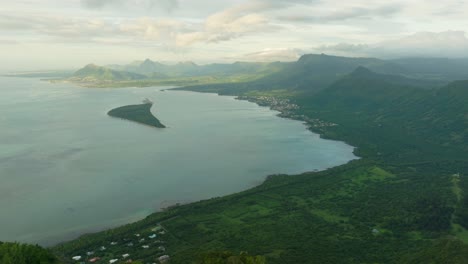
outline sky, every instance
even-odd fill
[[[0,0],[0,71],[56,69],[75,69],[89,63],[104,64],[122,64],[147,58],[162,62],[193,61],[200,64],[216,62],[254,61],[293,61],[307,53],[323,53],[343,56],[388,58],[411,57],[468,57],[468,0],[345,0],[156,0]]]

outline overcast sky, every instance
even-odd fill
[[[369,56],[387,58],[414,56],[449,57],[468,57],[468,40],[466,32],[468,23],[468,0],[404,0],[400,1],[360,0],[174,0],[0,0],[0,57],[2,61],[0,70],[23,70],[65,68],[77,68],[91,62],[99,64],[122,63],[148,58],[158,61],[193,61],[199,63],[243,61],[290,61],[305,53],[322,53],[351,56]]]

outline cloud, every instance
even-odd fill
[[[420,32],[400,38],[394,39],[373,44],[350,44],[342,43],[334,45],[323,45],[313,49],[317,52],[332,53],[342,55],[369,56],[387,58],[412,57],[447,57],[451,58],[468,57],[468,39],[464,31],[444,31],[442,32]]]
[[[231,40],[254,34],[260,34],[278,29],[266,16],[254,10],[260,10],[267,5],[262,1],[256,1],[234,6],[213,14],[202,20],[190,20],[167,18],[141,17],[135,18],[129,17],[117,19],[111,18],[95,18],[79,16],[72,17],[52,14],[35,14],[19,13],[0,15],[0,29],[13,32],[27,32],[31,35],[40,36],[41,41],[66,42],[82,42],[107,44],[112,43],[136,43],[133,45],[139,45],[143,42],[151,43],[156,46],[161,45],[178,49],[187,47],[199,43],[217,43]],[[150,3],[178,3],[174,1],[165,1],[133,0],[129,1],[117,0],[81,0],[89,8],[102,8],[109,5],[122,5],[131,2],[137,2],[143,5]]]
[[[263,62],[286,61],[295,61],[299,59],[302,55],[306,53],[306,52],[300,49],[284,48],[267,48],[257,52],[248,53],[240,56],[228,57],[225,58],[231,61],[233,60],[240,61],[252,61]]]
[[[398,39],[381,42],[374,47],[375,52],[387,57],[404,56],[419,56],[442,57],[468,57],[468,39],[464,31],[446,31],[437,33],[431,32],[421,32]]]
[[[365,6],[355,6],[346,8],[344,7],[338,11],[333,10],[333,11],[326,13],[322,15],[300,15],[279,16],[278,19],[293,22],[323,23],[331,22],[342,21],[353,19],[358,19],[378,17],[388,17],[398,13],[403,9],[403,6],[399,4],[387,4],[382,6],[376,6],[372,7],[367,5]]]
[[[23,14],[5,15],[0,16],[0,30],[6,31],[28,33],[27,35],[31,37],[44,36],[62,40],[83,41],[92,41],[94,37],[111,36],[117,33],[117,30],[111,22],[101,19],[89,18],[72,18],[63,16],[45,15],[28,16]],[[25,34],[18,34],[19,37]]]
[[[264,4],[260,2],[252,2],[247,4],[235,6],[211,15],[201,22],[197,23],[184,22],[177,20],[165,19],[167,20],[160,20],[147,17],[136,21],[128,21],[120,27],[123,31],[129,34],[133,34],[147,40],[162,41],[166,44],[173,45],[177,47],[185,47],[193,45],[197,43],[215,43],[227,41],[245,36],[251,34],[259,34],[276,30],[278,27],[271,24],[267,17],[263,15],[252,11],[260,9]]]
[[[86,8],[92,9],[115,8],[123,9],[125,10],[128,8],[139,8],[145,10],[151,10],[155,8],[161,8],[166,11],[171,12],[176,9],[179,5],[179,0],[81,0],[82,5]]]
[[[0,39],[0,45],[15,45],[19,44],[19,42],[15,40],[5,39]]]

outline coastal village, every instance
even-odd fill
[[[72,263],[82,264],[93,263],[100,263],[119,264],[123,263],[146,264],[164,264],[170,262],[170,257],[166,252],[164,237],[167,233],[167,231],[160,223],[158,225],[142,233],[136,233],[131,236],[125,237],[115,241],[108,241],[102,244],[99,248],[91,249],[81,252],[77,252],[71,257]],[[148,256],[153,256],[154,261],[145,263],[137,260],[143,257],[147,260]]]
[[[307,128],[311,130],[329,127],[337,126],[337,124],[330,122],[325,121],[315,118],[310,118],[305,115],[301,114],[297,114],[300,107],[292,102],[288,99],[284,98],[280,98],[268,96],[240,96],[236,98],[240,100],[245,100],[256,103],[261,106],[267,106],[272,109],[280,112],[279,116],[282,117],[306,122]]]

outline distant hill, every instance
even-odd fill
[[[266,87],[272,84],[279,88],[314,91],[320,90],[331,84],[338,79],[348,74],[358,67],[363,66],[378,70],[379,72],[390,73],[402,71],[397,66],[382,60],[371,58],[352,58],[332,56],[322,54],[320,55],[311,54],[309,55],[304,55],[295,63],[281,72],[272,76],[268,76],[258,81]]]
[[[359,67],[365,67],[375,72],[388,75],[386,79],[392,79],[396,82],[411,85],[417,87],[429,89],[444,86],[446,82],[439,80],[429,80],[414,78],[406,74],[407,70],[402,66],[394,62],[372,58],[353,58],[325,55],[310,54],[304,55],[296,62],[281,65],[277,71],[264,77],[248,83],[198,86],[189,87],[190,90],[217,92],[223,94],[232,94],[247,93],[253,91],[262,91],[283,90],[296,93],[315,93],[326,88],[341,78],[346,76]]]
[[[158,77],[162,76],[169,77],[188,77],[214,75],[236,75],[243,74],[266,73],[264,72],[270,73],[274,70],[278,70],[284,63],[277,62],[273,63],[240,62],[236,62],[231,64],[224,64],[218,63],[203,65],[198,65],[191,61],[181,62],[171,65],[153,61],[149,59],[143,61],[139,61],[126,65],[110,65],[107,67],[116,70],[132,72],[148,76],[149,77]]]
[[[221,83],[235,83],[252,81],[282,70],[286,63],[277,62],[273,63],[256,63],[238,62],[230,64],[218,64],[198,65],[192,62],[182,62],[172,65],[167,65],[147,59],[143,61],[136,61],[127,65],[117,65],[99,66],[90,64],[77,71],[70,77],[51,81],[56,82],[67,81],[88,87],[133,87],[162,86],[180,86],[198,84]]]
[[[193,88],[202,91],[218,92],[225,94],[237,94],[252,91],[265,91],[280,90],[298,93],[315,93],[329,86],[341,78],[349,74],[359,67],[364,67],[376,73],[384,74],[395,81],[399,75],[400,83],[422,88],[430,89],[444,86],[453,81],[468,79],[468,59],[447,59],[411,58],[392,60],[385,60],[374,58],[355,58],[335,56],[320,54],[308,54],[302,56],[297,62],[273,62],[269,63],[251,62],[237,62],[229,64],[222,64],[218,63],[202,65],[189,61],[169,65],[148,59],[131,63],[126,65],[110,65],[102,67],[91,64],[76,72],[70,80],[77,82],[94,82],[99,81],[114,82],[146,80],[152,80],[147,82],[120,84],[116,86],[145,86],[157,84],[166,85],[204,85]],[[216,86],[210,86],[206,84],[216,84]]]
[[[468,81],[456,81],[436,90],[425,90],[411,85],[413,80],[404,77],[378,74],[359,66],[353,73],[342,78],[318,93],[296,99],[297,103],[303,106],[303,112],[310,114],[331,122],[346,124],[346,132],[351,142],[357,145],[364,144],[385,145],[385,148],[374,149],[382,155],[392,155],[391,159],[399,159],[404,158],[402,152],[393,151],[393,146],[397,146],[401,150],[404,145],[407,149],[404,155],[410,155],[412,159],[416,159],[420,153],[425,152],[425,159],[430,155],[446,158],[450,157],[457,158],[459,154],[468,150],[468,120],[465,116],[468,112]],[[344,133],[342,130],[334,133]],[[334,130],[344,129],[338,127]]]
[[[380,108],[386,107],[394,101],[414,96],[422,92],[413,85],[413,80],[400,76],[379,74],[371,71],[366,68],[359,66],[355,71],[330,85],[329,87],[321,91],[312,97],[314,104],[330,107],[332,105],[337,108],[351,108],[355,111],[365,108],[369,108],[373,110]]]
[[[83,68],[75,72],[70,79],[77,81],[118,81],[139,80],[144,79],[147,77],[140,74],[129,72],[113,70],[108,68],[99,66],[92,64],[88,64]]]
[[[450,82],[451,81],[468,79],[468,58],[462,59],[436,58],[403,58],[390,61],[400,66],[406,70],[405,74],[411,75],[417,78],[422,78],[430,80]]]

